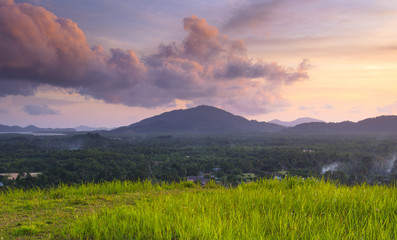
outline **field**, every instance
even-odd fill
[[[312,178],[306,179],[292,177],[282,180],[260,180],[250,183],[244,183],[234,188],[217,185],[212,182],[203,187],[189,182],[155,184],[148,181],[140,182],[119,181],[71,186],[64,185],[48,190],[35,189],[31,190],[11,190],[0,194],[0,224],[1,228],[0,239],[397,239],[396,223],[397,219],[397,192],[395,186],[371,186],[367,185],[343,186]]]

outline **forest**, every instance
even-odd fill
[[[149,180],[153,182],[169,182],[193,179],[206,181],[213,180],[222,185],[234,185],[261,178],[282,178],[286,176],[314,177],[335,180],[341,184],[352,185],[364,183],[371,184],[393,184],[397,178],[396,151],[397,135],[344,134],[300,135],[273,133],[214,134],[144,135],[127,136],[122,137],[96,133],[87,133],[62,136],[34,136],[14,134],[0,134],[0,181],[3,188],[10,187],[24,188],[41,187],[52,187],[61,184],[99,183],[104,181],[123,180]],[[18,173],[18,177],[14,179],[7,178],[6,173]],[[29,173],[41,173],[34,177]]]

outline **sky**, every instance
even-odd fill
[[[234,114],[261,121],[279,120],[290,121],[302,117],[310,117],[329,122],[356,121],[376,116],[397,114],[397,2],[392,0],[225,0],[184,1],[180,0],[88,0],[84,1],[74,0],[0,0],[0,124],[26,126],[31,124],[40,127],[75,127],[81,125],[96,127],[113,127],[124,126],[167,111],[192,107],[205,104],[221,108]]]

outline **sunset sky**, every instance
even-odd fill
[[[205,104],[215,106],[250,119],[265,121],[276,119],[288,121],[301,117],[312,117],[329,122],[356,121],[375,116],[397,114],[397,0],[261,0],[225,0],[219,1],[145,0],[34,0],[24,1],[0,0],[0,124],[26,126],[31,124],[41,127],[74,127],[81,125],[96,127],[116,127],[129,124],[166,111]]]

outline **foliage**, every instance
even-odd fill
[[[98,134],[49,137],[1,136],[0,141],[0,172],[11,173],[41,172],[38,178],[32,177],[20,178],[15,181],[3,180],[4,186],[30,188],[35,186],[46,187],[56,186],[62,183],[74,184],[118,180],[130,180],[147,179],[163,181],[177,181],[185,179],[189,176],[197,176],[204,172],[207,178],[214,178],[221,183],[236,185],[244,181],[251,181],[258,177],[285,177],[279,172],[284,172],[294,176],[306,177],[323,175],[326,179],[339,181],[344,184],[358,184],[365,182],[370,184],[391,183],[396,179],[397,169],[391,161],[396,155],[396,146],[397,136],[347,135],[305,135],[301,136],[277,134],[191,135],[179,135],[163,137],[138,135],[127,138],[118,138],[102,136]],[[338,164],[338,169],[332,169],[327,172],[322,169],[333,164]]]
[[[173,183],[142,181],[144,182],[115,181],[96,184],[90,183],[79,185],[61,185],[55,188],[23,190],[15,189],[0,193],[0,226],[0,238],[9,239],[397,239],[395,228],[397,203],[396,202],[397,192],[394,186],[364,185],[346,186],[313,178],[288,177],[280,181],[272,179],[261,179],[254,182],[244,183],[234,188],[226,187],[212,183],[205,187],[187,182]]]

